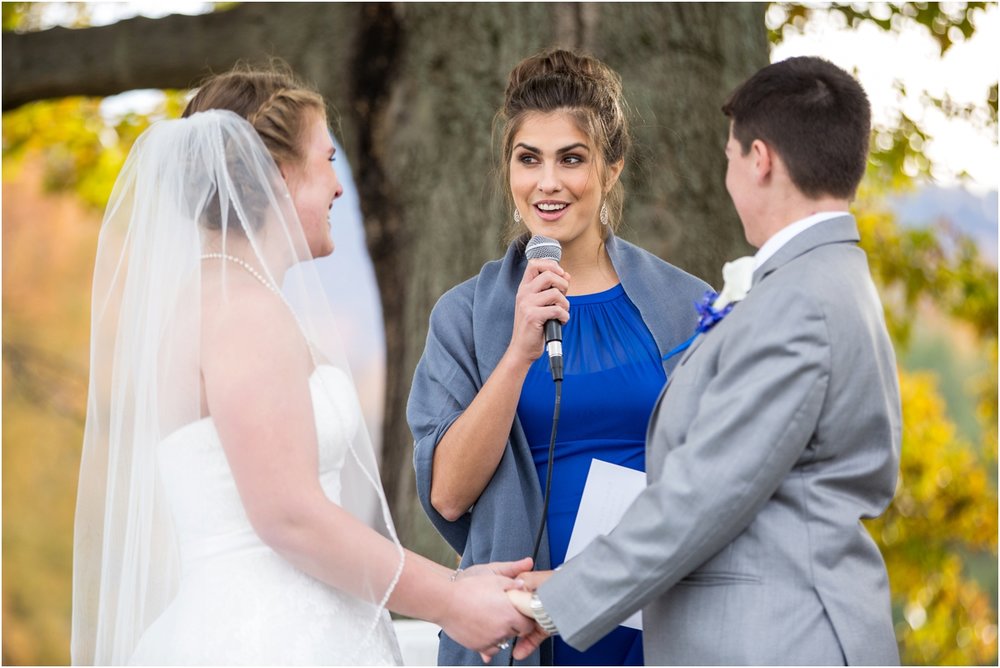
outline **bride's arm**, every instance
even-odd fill
[[[255,290],[252,298],[233,297],[225,308],[207,309],[202,338],[202,366],[209,410],[214,420],[250,522],[263,541],[303,571],[335,587],[366,600],[377,602],[388,588],[401,560],[397,546],[327,499],[319,483],[317,438],[308,379],[313,367],[306,345],[283,301]],[[451,581],[451,570],[407,550],[402,574],[389,600],[389,608],[404,615],[426,619],[441,625],[454,640],[481,651],[507,637],[531,630],[533,624],[515,611],[503,591],[515,585],[509,578],[493,575]]]

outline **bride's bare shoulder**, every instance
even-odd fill
[[[223,290],[205,290],[202,295],[202,341],[203,355],[219,359],[236,358],[253,365],[253,360],[265,359],[287,363],[305,362],[308,358],[308,348],[291,309],[281,296],[258,283],[233,281]]]

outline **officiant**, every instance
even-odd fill
[[[677,358],[662,357],[691,336],[698,324],[694,305],[710,286],[614,235],[622,220],[623,189],[619,181],[631,142],[620,76],[595,57],[554,49],[525,59],[510,72],[504,103],[498,113],[502,186],[509,204],[510,244],[504,257],[486,264],[479,274],[444,293],[432,311],[426,347],[415,373],[406,414],[415,439],[416,480],[421,503],[438,531],[462,557],[461,567],[530,555],[542,518],[556,387],[542,346],[545,321],[561,321],[564,368],[560,415],[555,439],[550,502],[537,560],[538,569],[556,568],[563,562],[592,460],[645,471],[645,430],[653,406]],[[620,626],[584,653],[557,639],[522,663],[549,665],[643,665],[641,631]],[[442,633],[439,654],[440,665],[482,665],[478,653],[467,651]],[[525,258],[525,244],[530,235],[544,235],[560,243],[561,261]],[[497,666],[509,659],[509,647],[502,647]]]

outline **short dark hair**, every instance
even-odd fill
[[[869,102],[863,89],[851,75],[828,61],[815,57],[795,57],[764,67],[737,88],[722,107],[722,111],[732,122],[732,133],[746,155],[754,140],[760,139],[779,154],[788,168],[792,182],[805,196],[814,198],[825,195],[852,199],[865,172],[871,127]]]

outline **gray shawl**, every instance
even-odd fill
[[[406,415],[415,439],[414,461],[418,495],[427,515],[440,533],[461,556],[461,567],[496,561],[510,561],[530,555],[541,518],[542,493],[530,449],[519,420],[515,417],[506,449],[494,475],[469,513],[450,523],[430,505],[434,447],[470,403],[507,350],[513,327],[515,294],[526,266],[523,238],[511,244],[503,259],[486,263],[478,275],[445,292],[432,310],[426,347],[414,375]],[[694,305],[711,286],[632,244],[610,235],[605,246],[626,293],[638,309],[662,355],[690,337],[698,324]],[[478,654],[459,645],[442,633],[439,654],[439,665],[483,665]],[[543,536],[536,569],[550,569],[547,536]],[[493,665],[506,665],[510,650],[494,656]],[[551,664],[550,643],[545,643],[541,663]],[[538,651],[519,665],[539,665]],[[663,365],[668,375],[677,361],[677,355]]]

